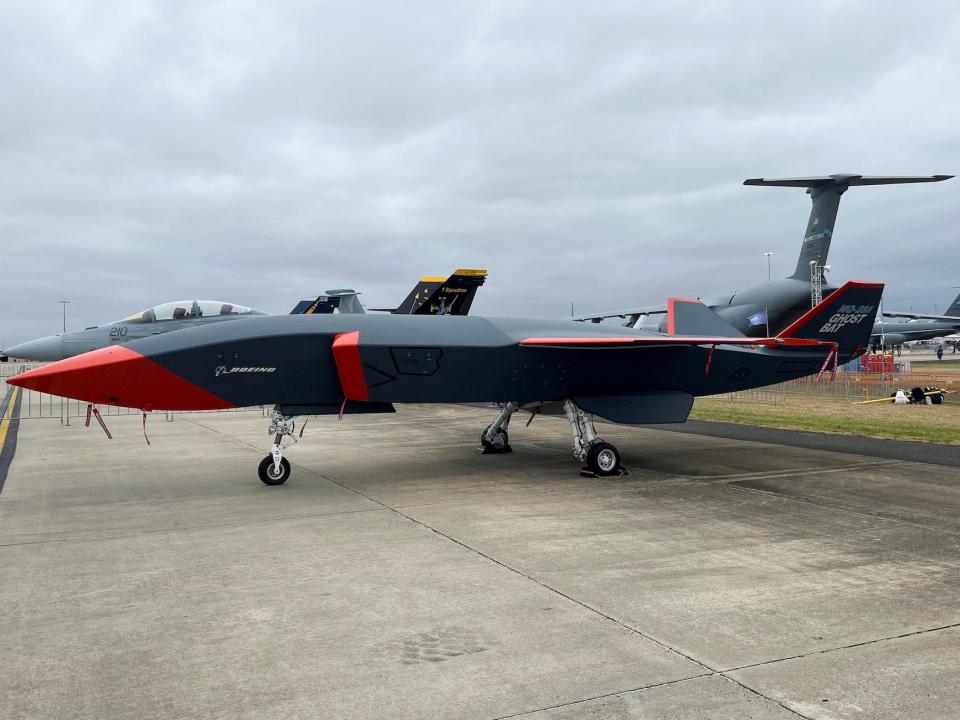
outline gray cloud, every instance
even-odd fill
[[[952,3],[828,2],[789,4],[758,2],[717,3],[417,3],[127,3],[39,2],[5,7],[0,23],[0,283],[0,342],[10,344],[58,329],[61,297],[71,299],[71,327],[105,322],[169,298],[207,296],[285,313],[297,300],[333,286],[355,286],[373,307],[398,303],[416,277],[470,265],[492,271],[474,306],[479,314],[564,315],[573,299],[581,310],[662,301],[667,295],[716,294],[765,279],[765,250],[773,250],[775,275],[787,275],[795,261],[810,201],[798,190],[740,187],[743,177],[853,172],[882,174],[960,171],[960,12]],[[960,180],[934,186],[857,188],[845,195],[830,260],[837,280],[855,277],[887,281],[887,306],[943,309],[960,277],[956,255]]]

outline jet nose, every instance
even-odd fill
[[[8,378],[7,383],[31,390],[90,402],[149,410],[203,410],[232,408],[234,405],[194,384],[147,357],[125,346],[114,346],[79,355]]]
[[[61,335],[53,335],[33,340],[8,348],[5,352],[10,358],[14,358],[33,361],[57,361],[63,359],[62,340]]]

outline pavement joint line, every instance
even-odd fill
[[[565,702],[511,714],[498,716],[491,720],[509,720],[513,718],[526,716],[542,712],[581,704],[601,699],[634,693],[677,684],[703,678],[715,677],[716,673],[704,673],[643,686],[609,692]]]
[[[670,652],[680,656],[707,671],[704,675],[720,675],[730,682],[763,699],[776,704],[791,713],[806,720],[812,719],[734,678],[726,676],[716,669],[667,643],[621,621],[608,614],[553,587],[512,566],[485,553],[435,528],[427,523],[418,520],[396,508],[380,502],[355,489],[309,469],[308,471],[387,508],[411,522],[493,563],[590,612],[601,617],[614,624],[653,643]]]
[[[782,477],[789,477],[801,474],[806,475],[839,473],[850,471],[864,470],[879,467],[885,467],[900,464],[901,461],[889,460],[858,463],[845,466],[838,466],[825,468],[821,465],[802,468],[786,469],[775,471],[762,471],[751,473],[741,473],[726,475],[700,476],[696,479],[725,482],[732,482],[755,479],[774,479]]]
[[[722,675],[729,673],[791,661],[826,654],[897,640],[939,632],[951,629],[960,628],[960,622],[894,635],[823,649],[775,659],[758,662],[723,670],[718,673]]]
[[[820,508],[824,508],[904,526],[919,528],[929,532],[953,536],[960,535],[960,531],[933,527],[917,522],[899,518],[895,518],[839,505],[832,505],[811,499],[779,494],[771,491],[754,488],[739,487],[729,484],[723,484],[724,487],[733,492],[740,492],[766,496],[786,501],[800,503]]]
[[[77,536],[18,542],[0,543],[0,549],[12,547],[68,542],[82,542],[121,539],[126,539],[146,535],[206,529],[232,527],[242,525],[278,523],[298,520],[326,518],[372,512],[384,512],[382,507],[322,513],[315,513],[300,515],[283,516],[271,518],[192,525],[167,528],[156,528],[111,535]]]

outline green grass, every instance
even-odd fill
[[[796,429],[884,438],[960,444],[960,405],[955,399],[940,406],[895,406],[891,404],[856,405],[840,400],[790,395],[783,403],[772,404],[739,399],[732,401],[722,398],[701,398],[696,401],[690,418],[789,429]]]

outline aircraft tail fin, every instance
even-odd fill
[[[402,303],[395,309],[385,309],[394,314],[441,314],[464,315],[468,314],[477,290],[486,281],[487,271],[483,269],[458,269],[448,277],[430,276],[421,278]]]
[[[812,206],[797,265],[792,278],[809,279],[811,260],[821,265],[826,264],[841,196],[849,187],[860,186],[933,182],[938,182],[954,177],[949,175],[915,176],[865,176],[853,174],[837,174],[828,176],[777,179],[755,178],[745,180],[744,185],[806,188],[807,193],[811,196]]]
[[[477,291],[485,282],[488,272],[484,269],[457,269],[452,275],[439,285],[433,293],[428,297],[414,310],[414,314],[447,315],[467,315]]]
[[[327,291],[313,300],[302,300],[291,310],[290,314],[331,314],[336,310],[341,313],[360,314],[365,312],[357,297],[359,293],[351,289],[338,289]]]
[[[667,333],[671,335],[686,336],[721,337],[744,337],[744,334],[721,318],[718,314],[704,305],[701,301],[681,298],[670,298],[667,302]]]
[[[378,308],[377,310],[385,311],[394,314],[414,314],[417,309],[435,292],[446,279],[445,277],[439,277],[427,276],[421,278],[400,305],[395,308]]]
[[[837,352],[841,363],[862,354],[867,348],[879,307],[884,284],[850,280],[776,336],[781,339],[795,338],[837,343]]]
[[[960,295],[959,293],[952,303],[945,312],[944,314],[948,316],[956,317],[960,317]]]

